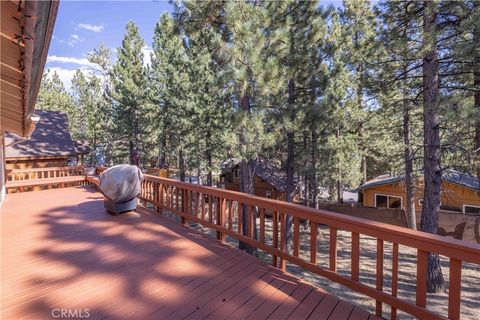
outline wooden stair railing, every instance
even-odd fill
[[[375,314],[382,317],[384,303],[391,308],[391,319],[397,319],[397,309],[421,319],[460,319],[462,262],[468,262],[480,265],[480,245],[404,228],[280,201],[217,188],[207,187],[149,175],[145,175],[140,199],[155,206],[158,212],[167,210],[181,217],[182,222],[195,222],[216,231],[217,238],[223,241],[228,236],[248,244],[271,255],[273,265],[284,269],[286,261],[364,294],[376,300]],[[430,251],[450,258],[450,265],[448,299],[448,315],[439,315],[427,309],[426,289],[427,255]],[[414,304],[406,298],[398,298],[399,249],[400,245],[416,249],[417,255],[416,298]],[[376,238],[375,285],[371,286],[361,282],[359,278],[360,268],[360,234]],[[343,230],[351,233],[351,276],[340,275],[337,271],[337,230]],[[321,268],[317,262],[317,229],[318,225],[327,225],[330,231],[329,244],[329,268]],[[391,289],[388,293],[384,287],[384,259],[386,242],[392,242],[392,268]],[[310,224],[309,255],[308,259],[300,258],[300,224],[304,220]],[[285,235],[287,215],[293,217],[292,240],[292,251],[288,250]],[[267,241],[266,212],[271,213],[272,221],[271,241]],[[259,219],[258,238],[254,235],[253,222],[254,216]],[[247,214],[247,228],[243,231],[243,209]]]

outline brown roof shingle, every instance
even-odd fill
[[[68,156],[76,154],[74,145],[68,127],[68,122],[66,114],[58,111],[36,110],[35,113],[40,119],[35,128],[30,139],[26,140],[15,134],[5,132],[5,158],[33,158],[63,156]]]

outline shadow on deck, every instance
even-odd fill
[[[8,195],[1,212],[2,263],[1,319],[61,318],[118,319],[130,318],[135,319],[307,319],[366,319],[371,317],[367,312],[277,269],[239,250],[142,208],[137,212],[115,217],[104,213],[102,196],[89,186]]]

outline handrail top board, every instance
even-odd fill
[[[12,188],[25,187],[45,185],[61,183],[70,182],[79,182],[86,181],[85,175],[77,175],[75,176],[71,176],[51,178],[41,179],[20,180],[12,181],[7,181],[5,185],[6,188]]]
[[[84,167],[80,166],[65,166],[63,167],[51,167],[35,168],[15,169],[11,169],[6,171],[9,173],[26,173],[30,172],[49,171],[54,171],[73,170],[84,170]]]

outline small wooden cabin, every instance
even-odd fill
[[[9,132],[5,132],[5,153],[6,167],[7,171],[13,169],[37,168],[46,167],[63,167],[69,165],[77,156],[76,147],[71,137],[68,127],[68,120],[66,114],[58,111],[36,110],[34,114],[40,118],[30,138],[26,139]],[[82,156],[90,150],[84,147],[78,149]]]
[[[87,165],[85,157],[89,155],[91,151],[91,149],[90,145],[88,141],[84,139],[80,139],[82,140],[78,140],[74,141],[74,145],[76,156],[76,165],[80,166]]]
[[[443,175],[442,179],[441,202],[441,210],[450,211],[461,212],[465,214],[480,215],[480,185],[477,178],[471,175],[453,170],[446,170]],[[370,207],[397,208],[405,208],[406,198],[406,193],[404,181],[404,176],[398,176],[382,175],[368,181],[358,188],[363,194],[363,205]],[[423,203],[423,179],[419,178],[416,182],[417,188],[414,198],[416,211],[421,211]]]
[[[286,200],[286,176],[282,171],[268,160],[264,159],[255,160],[254,173],[254,191],[255,195],[279,200]],[[234,158],[230,158],[222,163],[221,167],[222,171],[220,177],[223,182],[225,189],[237,191],[240,191],[240,161]],[[295,182],[295,193],[294,200],[299,200],[298,183]]]

